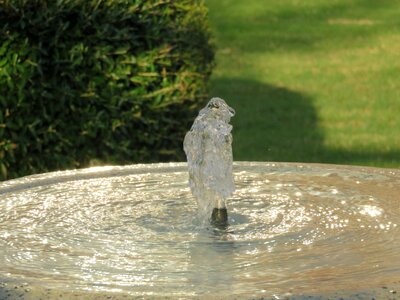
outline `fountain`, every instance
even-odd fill
[[[199,211],[203,218],[203,222],[207,220],[211,212],[211,222],[218,227],[226,228],[228,220],[226,205],[225,200],[235,191],[232,169],[233,158],[232,155],[232,137],[231,133],[232,127],[229,123],[230,118],[234,116],[235,111],[227,105],[223,99],[217,98],[213,98],[199,113],[190,130],[186,135],[184,141],[184,150],[187,156],[189,176],[189,183],[192,193],[196,200]]]
[[[93,168],[35,175],[0,183],[0,299],[64,299],[199,298],[210,299],[395,299],[400,285],[400,201],[400,171],[391,169],[296,163],[239,162],[229,163],[232,159],[230,147],[231,140],[229,120],[235,112],[220,99],[214,99],[202,110],[185,139],[185,148],[189,163],[167,163]],[[209,178],[205,169],[217,169]],[[212,149],[227,149],[222,155]],[[229,201],[229,216],[226,209],[226,197]],[[201,153],[194,153],[192,149],[203,149]],[[214,162],[202,161],[206,156]],[[188,166],[190,184],[188,188]]]

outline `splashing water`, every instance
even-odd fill
[[[232,127],[229,123],[230,119],[235,115],[235,110],[228,106],[224,100],[220,98],[212,98],[209,102],[199,113],[190,130],[186,135],[184,141],[184,150],[187,157],[189,173],[189,183],[191,191],[197,202],[200,214],[204,218],[209,218],[212,208],[221,209],[226,211],[226,198],[232,195],[235,189],[232,171],[233,156],[232,155],[232,137],[231,133]]]

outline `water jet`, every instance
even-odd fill
[[[199,113],[190,130],[186,135],[183,143],[188,163],[189,183],[192,193],[196,200],[200,212],[206,220],[210,218],[211,223],[219,227],[227,227],[228,215],[226,207],[226,198],[232,195],[235,189],[232,168],[233,159],[232,150],[232,137],[231,133],[232,127],[229,123],[230,119],[235,115],[235,111],[221,98],[213,98],[209,102]]]

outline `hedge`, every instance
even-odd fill
[[[207,84],[213,65],[214,53],[207,22],[207,12],[203,1],[189,0],[8,0],[0,1],[0,175],[4,179],[53,170],[85,167],[96,162],[112,164],[179,160],[183,159],[182,140],[197,110],[203,105],[207,95]]]

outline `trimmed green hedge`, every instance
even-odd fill
[[[5,179],[34,173],[60,169],[85,167],[97,160],[103,163],[118,163],[164,161],[183,159],[182,140],[196,113],[206,100],[207,82],[213,66],[214,50],[211,44],[205,7],[202,1],[188,0],[6,0],[0,2],[0,97],[0,178]]]

